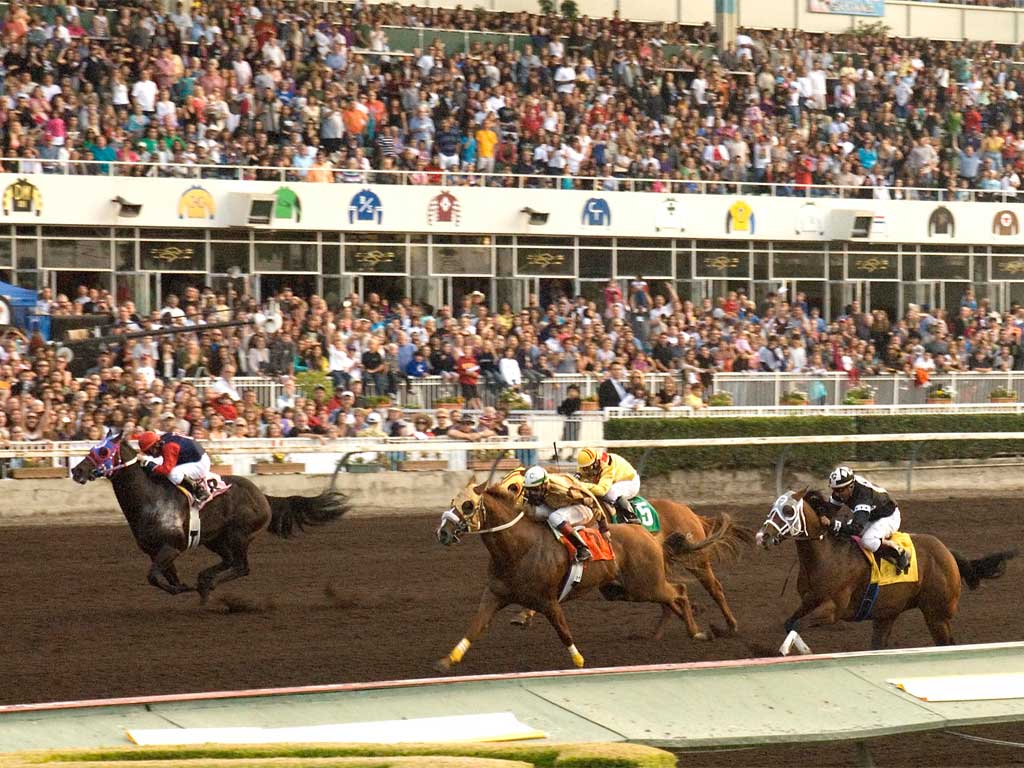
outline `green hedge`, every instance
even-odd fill
[[[1024,441],[971,441],[908,443],[801,444],[799,437],[809,435],[875,434],[898,433],[1024,431],[1024,416],[987,414],[927,415],[895,416],[841,416],[780,418],[776,417],[721,419],[717,418],[613,419],[605,424],[606,439],[683,439],[768,436],[794,436],[794,441],[789,445],[701,447],[653,449],[643,466],[643,475],[654,476],[681,469],[753,469],[774,467],[780,455],[786,450],[786,468],[823,471],[839,463],[902,461],[909,458],[915,446],[919,446],[917,460],[961,458],[983,458],[1006,454],[1024,454]],[[632,462],[640,462],[647,449],[625,449],[621,452]]]

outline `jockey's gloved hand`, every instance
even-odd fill
[[[829,524],[829,528],[830,532],[834,535],[839,535],[842,531],[845,525],[843,521],[838,519],[832,519]]]

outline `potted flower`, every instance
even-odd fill
[[[582,398],[581,397],[580,411],[597,411],[599,402],[596,393]]]
[[[786,406],[806,406],[809,401],[808,393],[798,390],[791,390],[782,394],[780,400],[780,404]]]
[[[711,395],[708,400],[708,405],[711,407],[730,407],[734,405],[734,402],[732,393],[727,391],[719,391]]]
[[[305,465],[302,463],[286,461],[286,454],[278,452],[273,454],[271,462],[257,462],[253,464],[253,474],[262,475],[299,474],[305,474]]]
[[[442,409],[453,410],[461,409],[464,405],[465,401],[463,397],[454,395],[439,396],[435,401],[435,406]]]
[[[876,392],[875,388],[868,385],[861,385],[849,388],[843,400],[843,405],[874,405]]]
[[[937,384],[928,389],[926,396],[926,404],[951,405],[954,401],[956,394],[952,388],[941,384]]]
[[[355,455],[345,466],[346,472],[353,473],[374,473],[382,471],[384,468],[382,464],[372,460],[368,461],[366,457],[359,455]]]
[[[499,395],[498,402],[499,406],[507,411],[524,410],[531,410],[531,402],[527,399],[515,389],[507,389]]]
[[[989,402],[994,403],[1013,403],[1017,402],[1018,398],[1015,390],[1005,387],[997,387],[989,393]]]
[[[375,396],[371,396],[366,398],[367,405],[372,408],[390,407],[392,404],[392,400],[390,396],[386,395],[379,395]]]
[[[332,380],[328,374],[321,371],[308,370],[298,373],[295,377],[296,389],[301,396],[308,398],[313,398],[318,387],[323,387],[328,400],[333,396],[334,388]]]

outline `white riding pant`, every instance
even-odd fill
[[[168,474],[169,480],[176,485],[180,485],[185,478],[196,481],[203,481],[206,477],[211,468],[211,461],[208,454],[204,454],[199,461],[176,465]]]
[[[876,552],[881,543],[899,530],[901,522],[900,512],[897,507],[892,514],[871,523],[865,528],[861,535],[861,542],[862,546],[872,552]]]
[[[631,478],[613,483],[603,498],[605,500],[613,504],[617,501],[617,499],[624,496],[628,500],[633,498],[639,494],[640,488],[640,479],[638,474]]]
[[[555,530],[564,522],[570,523],[574,527],[587,525],[593,518],[593,511],[584,504],[576,504],[553,510],[545,505],[538,505],[537,514],[539,518],[546,517],[548,525]]]

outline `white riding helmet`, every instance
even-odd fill
[[[524,481],[524,487],[528,489],[538,487],[544,484],[548,479],[548,475],[546,471],[543,467],[535,465],[531,467],[526,471]]]
[[[832,471],[829,477],[829,482],[830,486],[833,490],[848,486],[854,482],[855,476],[853,470],[846,466],[839,466]]]

